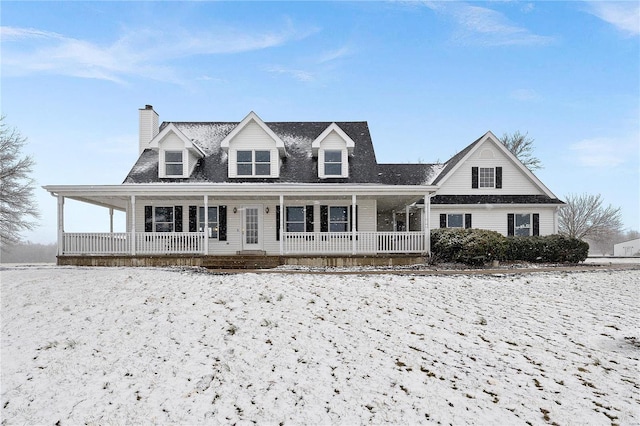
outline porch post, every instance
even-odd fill
[[[209,234],[209,226],[208,203],[208,195],[204,195],[204,224],[205,222],[204,231],[204,255],[208,255],[209,237],[208,232]]]
[[[113,222],[114,210],[113,208],[109,208],[110,222],[110,232],[112,235],[114,231]]]
[[[284,241],[283,237],[284,221],[284,217],[285,213],[284,208],[284,196],[280,194],[279,199],[280,210],[279,227],[279,245],[280,255],[284,255]]]
[[[408,232],[410,231],[410,217],[409,219],[410,211],[410,206],[408,205],[406,206],[405,207],[405,231]]]
[[[136,255],[136,233],[135,218],[136,214],[135,201],[135,195],[131,195],[131,211],[130,215],[131,221],[131,255]]]
[[[424,214],[425,218],[423,228],[424,226],[425,238],[425,252],[430,255],[430,218],[431,214],[430,209],[431,208],[430,203],[430,195],[426,194],[424,198]]]
[[[398,232],[397,231],[396,213],[394,209],[392,212],[392,221],[393,231],[396,232]]]
[[[357,240],[356,242],[357,234],[356,227],[357,219],[356,214],[357,216],[356,203],[356,196],[354,193],[352,196],[352,207],[351,205],[352,211],[351,218],[352,240],[352,254],[356,255],[357,249]]]
[[[64,197],[59,194],[57,198],[58,216],[58,245],[57,249],[58,255],[64,255]]]

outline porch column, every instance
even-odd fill
[[[392,212],[392,221],[393,231],[396,232],[397,232],[397,228],[396,213],[394,209]]]
[[[110,222],[110,233],[113,234],[114,230],[113,222],[114,210],[113,208],[109,208]]]
[[[408,204],[405,208],[405,231],[408,232],[410,231],[410,207]]]
[[[209,230],[209,226],[208,203],[208,195],[204,195],[204,224],[205,222],[204,231],[205,235],[204,236],[204,255],[208,255],[209,249],[209,234],[208,236]]]
[[[284,240],[283,238],[284,220],[285,213],[284,208],[284,196],[280,194],[279,199],[280,210],[279,227],[279,245],[280,255],[284,255]]]
[[[430,219],[431,213],[430,208],[430,195],[426,194],[424,198],[424,213],[425,219],[424,223],[425,241],[425,252],[430,255]]]
[[[357,249],[357,242],[356,238],[357,234],[356,227],[357,220],[356,199],[356,194],[352,195],[352,212],[351,216],[352,244],[352,254],[356,255]]]
[[[135,195],[131,195],[131,201],[130,199],[131,209],[130,217],[131,219],[131,255],[135,255],[136,253],[136,232],[135,219],[136,215],[135,200]]]
[[[58,255],[64,255],[64,197],[60,195],[57,196],[58,222],[57,226],[58,230],[58,244],[57,251]]]

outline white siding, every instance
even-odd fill
[[[556,206],[548,207],[532,205],[531,207],[520,207],[496,206],[476,207],[450,206],[431,205],[431,228],[438,228],[440,221],[440,214],[464,214],[468,213],[472,214],[472,228],[485,229],[498,232],[506,236],[508,231],[507,215],[510,213],[519,214],[531,214],[535,213],[539,214],[539,227],[540,235],[549,235],[554,233],[554,217],[556,210]]]
[[[239,150],[270,150],[271,154],[271,177],[275,178],[279,177],[280,165],[280,160],[279,153],[274,140],[256,123],[253,121],[243,128],[229,143],[228,170],[228,175],[233,178],[238,177],[237,172],[237,159],[236,152]],[[244,178],[249,176],[240,176]]]
[[[529,179],[520,167],[512,162],[501,150],[494,146],[491,141],[486,141],[463,163],[459,167],[441,186],[438,191],[438,195],[494,195],[498,194],[513,195],[536,195],[545,193],[533,182]],[[472,167],[488,168],[493,167],[502,167],[502,189],[490,188],[478,188],[472,189]]]

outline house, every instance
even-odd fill
[[[615,244],[613,251],[613,255],[617,257],[625,257],[640,256],[640,238],[631,240]]]
[[[438,227],[485,228],[507,235],[543,235],[557,233],[557,210],[563,203],[489,131],[443,164],[378,164],[367,122],[265,122],[252,111],[240,122],[160,122],[157,112],[149,105],[139,110],[139,157],[121,185],[44,186],[58,201],[58,264],[126,265],[167,264],[210,265],[217,258],[229,263],[233,256],[276,258],[275,264],[313,262],[327,264],[391,264],[419,262],[430,252],[430,229]],[[64,203],[67,198],[108,208],[112,219],[114,210],[126,211],[126,232],[113,232],[113,219],[110,233],[69,233],[64,231]]]

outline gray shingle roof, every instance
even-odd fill
[[[220,148],[220,142],[240,123],[218,122],[172,122],[184,135],[193,141],[201,148],[205,155],[197,164],[191,176],[187,179],[159,179],[158,174],[158,152],[149,148],[142,153],[124,181],[126,183],[178,182],[210,182],[214,183],[235,182],[320,183],[322,182],[341,183],[365,183],[399,185],[411,185],[430,184],[442,166],[427,164],[378,164],[376,158],[367,122],[339,122],[335,123],[355,142],[353,154],[349,158],[349,178],[322,179],[318,178],[318,161],[312,154],[312,143],[332,122],[269,122],[265,123],[285,144],[287,157],[283,159],[279,178],[228,178],[227,154]],[[165,122],[161,125],[160,131],[169,124]]]
[[[435,205],[458,204],[566,204],[557,198],[552,198],[546,195],[437,195],[431,198],[431,204]]]

